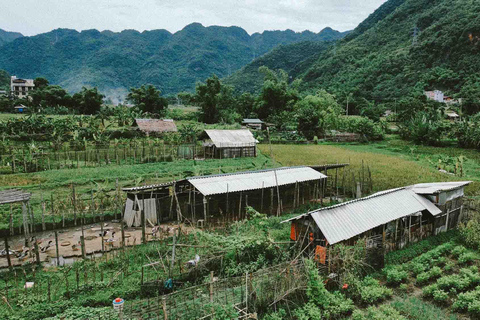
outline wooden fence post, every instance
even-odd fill
[[[5,248],[7,256],[8,266],[11,272],[13,270],[13,266],[12,266],[9,250],[8,239],[5,235]]]
[[[42,223],[42,231],[44,231],[46,230],[45,219],[45,214],[46,208],[44,199],[43,194],[42,192],[41,196],[41,200],[42,214],[42,219],[41,217]]]
[[[58,232],[57,231],[53,232],[55,233],[56,251],[57,261],[57,267],[59,267],[60,266],[59,251],[58,234]]]

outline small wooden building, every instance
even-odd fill
[[[219,159],[228,158],[251,157],[256,157],[257,153],[256,145],[258,142],[250,131],[246,129],[239,130],[205,130],[202,135],[204,150],[205,148],[205,158],[214,158]]]
[[[352,245],[359,239],[367,238],[367,250],[371,249],[377,253],[376,258],[371,264],[379,267],[383,266],[383,254],[389,251],[403,248],[407,244],[416,242],[429,236],[437,234],[457,227],[462,215],[464,188],[470,181],[459,182],[427,183],[379,192],[367,197],[350,201],[310,212],[285,221],[291,223],[291,241],[303,241],[302,246],[311,246],[311,251],[314,251],[319,263],[325,264],[329,258],[325,255],[328,247],[339,243]],[[382,255],[382,259],[378,259],[378,253]]]
[[[142,222],[142,211],[144,207],[145,222],[152,225],[166,221],[189,221],[195,223],[201,219],[205,223],[212,220],[225,219],[232,220],[246,218],[246,207],[251,207],[259,212],[276,215],[324,197],[327,176],[312,168],[303,167],[288,167],[273,169],[193,177],[178,181],[155,185],[129,188],[122,189],[127,193],[124,218],[127,226],[140,226]]]
[[[264,122],[259,119],[243,119],[242,124],[243,125],[249,128],[256,130],[262,130],[264,126]]]
[[[178,131],[176,126],[174,120],[170,119],[135,119],[136,124],[142,132],[148,135],[154,134],[158,134],[174,132]]]

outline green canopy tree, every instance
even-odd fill
[[[35,87],[36,90],[45,88],[49,86],[49,82],[46,78],[42,77],[38,77],[34,79],[34,83]]]
[[[213,75],[204,82],[206,83],[197,83],[195,96],[194,98],[197,104],[201,108],[200,115],[201,122],[210,123],[216,123],[220,120],[227,122],[234,122],[238,116],[233,110],[233,106],[235,102],[233,95],[233,89],[229,86],[223,85],[217,76]]]
[[[331,129],[336,127],[336,123],[343,110],[332,95],[321,89],[316,95],[309,95],[295,104],[295,109],[297,113],[298,127],[298,131],[302,133],[307,139],[311,139],[315,136],[323,135],[327,129]]]
[[[129,93],[127,96],[127,101],[130,102],[140,109],[142,112],[146,112],[158,114],[160,116],[164,116],[168,105],[168,100],[161,96],[161,91],[152,85],[143,85],[139,88],[131,88]]]
[[[73,101],[74,105],[80,113],[85,114],[93,114],[97,113],[100,109],[103,103],[104,95],[100,93],[96,87],[90,89],[83,87],[81,91],[73,95]]]
[[[288,75],[284,70],[274,71],[265,66],[263,66],[258,69],[260,73],[264,74],[264,82],[260,94],[257,99],[256,106],[258,116],[262,119],[277,115],[285,111],[292,111],[295,103],[299,98],[297,88],[299,84],[298,79],[291,84],[288,83]]]

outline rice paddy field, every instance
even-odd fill
[[[373,183],[373,190],[378,191],[425,182],[469,180],[474,182],[466,189],[467,195],[478,198],[480,194],[480,152],[473,150],[454,148],[440,148],[411,145],[403,141],[391,139],[380,143],[364,144],[330,144],[308,145],[271,145],[272,158],[283,166],[308,165],[318,165],[328,163],[349,163],[352,171],[358,172],[362,168],[362,164],[370,167]],[[456,158],[463,155],[463,176],[439,172],[438,168],[439,164],[448,171],[453,171],[456,163]],[[261,145],[260,149],[265,155],[270,155],[270,145]]]

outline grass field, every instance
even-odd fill
[[[375,144],[349,144],[335,145],[331,144],[309,145],[272,145],[272,157],[283,166],[306,165],[318,165],[328,163],[349,163],[351,170],[357,172],[361,169],[363,160],[364,165],[369,166],[372,174],[373,187],[376,191],[405,186],[417,183],[445,181],[468,180],[475,182],[466,189],[468,195],[476,197],[480,196],[480,156],[477,151],[451,148],[416,147],[412,153],[409,145],[398,146],[397,142],[386,142]],[[460,153],[467,157],[464,167],[464,177],[454,176],[439,172],[429,160],[433,159],[437,154],[442,156],[442,152],[452,155]],[[270,155],[270,146],[261,144],[260,148],[264,154]]]

